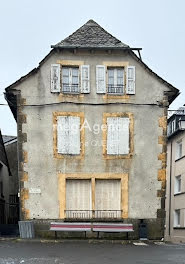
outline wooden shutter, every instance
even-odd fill
[[[51,67],[51,92],[60,92],[60,64],[52,64]]]
[[[135,94],[135,66],[128,66],[127,69],[126,88],[126,93],[129,94]]]
[[[116,155],[120,154],[118,152],[118,131],[117,127],[118,119],[117,117],[108,117],[107,120],[107,154],[114,155]]]
[[[121,181],[119,180],[96,180],[95,187],[95,210],[101,210],[99,211],[95,211],[95,216],[98,217],[102,217],[104,218],[112,216],[112,218],[121,216],[121,212],[119,212],[120,209],[121,211]],[[110,211],[113,210],[118,210],[118,212],[117,211],[113,212]]]
[[[57,120],[57,145],[58,153],[65,154],[80,154],[80,117],[70,116],[59,116]]]
[[[129,152],[129,118],[124,118],[120,117],[119,119],[118,117],[118,151],[119,155],[128,154]]]
[[[84,93],[90,93],[90,69],[89,65],[82,65],[81,68],[81,92]]]
[[[105,70],[105,66],[103,65],[97,65],[96,68],[96,81],[97,93],[106,93],[106,86],[105,79],[106,81]]]
[[[70,116],[69,117],[69,154],[76,154],[74,155],[80,154],[80,117]]]
[[[69,154],[69,121],[68,116],[58,116],[57,121],[57,145],[58,153],[63,154]]]
[[[129,118],[119,117],[108,117],[107,120],[107,154],[112,155],[121,155],[128,154],[129,152]]]
[[[87,218],[91,217],[92,204],[91,191],[91,180],[81,180],[75,179],[77,180],[66,180],[66,215],[67,217],[76,218]]]

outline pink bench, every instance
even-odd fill
[[[89,231],[98,232],[98,236],[96,237],[99,237],[99,232],[126,232],[127,234],[127,240],[128,238],[128,232],[132,232],[134,231],[133,226],[132,224],[116,223],[88,223],[80,222],[82,223],[76,222],[70,222],[72,223],[66,222],[51,222],[50,229],[50,231],[55,231],[55,236],[57,239],[57,231],[66,231],[72,232],[70,231],[83,232],[84,230],[85,234],[85,238],[86,236],[86,232]]]

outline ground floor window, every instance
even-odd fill
[[[91,217],[92,203],[91,180],[74,180],[68,179],[70,180],[66,180],[66,217],[69,218],[89,218]]]
[[[91,219],[89,218],[103,219],[107,218],[112,219],[117,219],[122,217],[122,205],[121,196],[122,198],[121,189],[121,179],[98,179],[93,178],[89,179],[66,179],[65,182],[65,218],[80,219]]]

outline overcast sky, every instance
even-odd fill
[[[181,94],[170,107],[176,109],[185,103],[185,69],[184,65],[185,61],[185,0],[116,0],[112,1],[106,0],[72,0],[68,1],[58,0],[0,0],[0,32],[1,36],[0,41],[0,103],[6,103],[3,96],[4,88],[6,87],[37,66],[42,59],[50,50],[50,45],[55,44],[72,33],[90,19],[93,19],[103,27],[110,33],[125,43],[133,47],[143,47],[142,59],[151,69],[180,90]],[[8,106],[0,106],[0,127],[3,134],[12,135],[16,135],[16,124]]]

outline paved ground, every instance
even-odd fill
[[[67,241],[59,243],[50,243],[30,242],[0,241],[0,264],[16,264],[20,263],[29,264],[69,264],[118,264],[168,264],[185,264],[185,244],[178,245],[166,244],[159,245],[151,244],[146,246],[129,244],[131,245],[92,242],[84,241]]]

